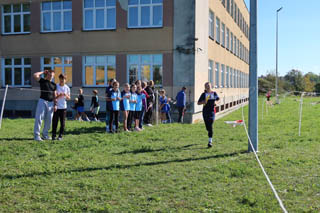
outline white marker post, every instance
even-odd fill
[[[159,100],[158,91],[156,91],[156,101],[155,99],[156,103],[156,125],[158,125],[159,121],[158,122],[159,118],[158,120],[159,116]]]
[[[3,115],[5,104],[6,98],[8,89],[8,85],[6,85],[6,87],[3,100],[1,112],[0,119],[0,128],[1,130],[2,122]]]
[[[302,111],[303,99],[303,95],[304,93],[301,94],[300,105],[300,109],[299,124],[299,136],[301,136],[301,127],[302,115]]]

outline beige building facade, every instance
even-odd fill
[[[154,80],[158,86],[166,89],[169,97],[174,97],[183,85],[188,88],[187,95],[188,108],[187,121],[194,122],[201,118],[201,108],[196,103],[203,90],[204,83],[208,81],[212,82],[221,98],[217,111],[224,111],[233,107],[248,97],[247,79],[249,70],[248,59],[248,53],[249,45],[248,34],[249,13],[243,0],[112,0],[59,0],[55,1],[39,0],[0,0],[0,26],[1,31],[0,40],[1,73],[0,82],[2,89],[8,84],[10,88],[8,93],[5,110],[5,116],[23,116],[28,117],[34,114],[39,94],[39,84],[32,79],[32,74],[46,68],[55,69],[57,77],[61,72],[67,74],[73,99],[82,87],[87,100],[85,108],[89,109],[91,93],[93,89],[98,89],[100,96],[104,96],[105,89],[108,79],[115,78],[122,84],[139,79],[144,80]],[[105,105],[104,101],[100,99],[102,112]],[[229,32],[229,45],[227,48],[227,28]],[[210,18],[214,12],[212,24],[210,29]],[[231,47],[231,31],[232,38],[234,51]],[[214,30],[212,37],[210,34],[212,26]],[[235,14],[231,16],[231,7]],[[221,25],[216,27],[219,19]],[[223,34],[221,26],[225,26]],[[221,43],[224,36],[224,44]]]

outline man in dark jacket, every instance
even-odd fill
[[[153,109],[154,95],[154,83],[152,80],[148,82],[148,85],[145,90],[149,96],[147,99],[147,107],[146,112],[144,117],[144,121],[145,125],[150,126],[152,126],[152,113]]]
[[[185,113],[186,107],[186,95],[185,90],[186,92],[186,87],[182,87],[181,91],[179,92],[178,93],[176,97],[177,105],[179,113],[178,122],[179,123],[183,123],[184,111]]]

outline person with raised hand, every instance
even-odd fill
[[[53,113],[56,108],[54,103],[56,98],[56,83],[52,82],[55,73],[54,70],[48,69],[50,70],[47,70],[35,73],[34,74],[33,76],[36,81],[40,83],[40,89],[41,91],[40,98],[37,105],[35,118],[34,129],[34,140],[39,141],[46,140],[50,140],[49,134],[49,130],[51,126],[52,121]],[[43,138],[43,140],[40,135],[40,131],[42,123],[43,120],[44,122],[44,126],[42,134]],[[44,77],[40,76],[44,75]]]

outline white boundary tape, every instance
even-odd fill
[[[270,186],[281,208],[284,213],[287,213],[287,211],[283,204],[283,203],[277,193],[269,177],[265,171],[265,170],[255,150],[250,137],[248,133],[245,121],[244,114],[244,107],[241,103],[242,109],[242,118],[244,125],[243,125],[249,141],[251,148],[253,151],[257,161],[258,161],[260,167]]]
[[[1,130],[2,122],[3,115],[6,99],[8,89],[8,85],[6,85],[4,96],[2,106],[0,118],[0,128]]]

